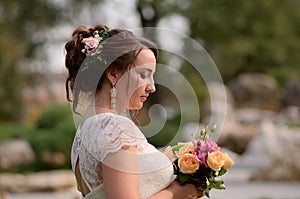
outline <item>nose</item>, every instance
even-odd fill
[[[147,84],[146,91],[150,93],[154,93],[156,90],[154,82]]]

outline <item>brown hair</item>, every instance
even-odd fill
[[[65,48],[66,52],[65,65],[68,70],[68,77],[66,80],[66,92],[67,100],[73,102],[73,112],[77,108],[79,96],[81,91],[86,92],[96,92],[100,90],[104,80],[106,77],[104,72],[109,67],[124,72],[128,70],[131,65],[133,65],[139,52],[144,48],[150,49],[154,54],[156,59],[158,55],[158,51],[156,45],[150,41],[144,38],[138,37],[128,30],[118,29],[109,30],[106,25],[97,25],[93,28],[87,28],[84,26],[77,27],[72,34],[72,39],[66,43]],[[83,38],[93,37],[93,34],[96,30],[101,31],[102,30],[108,33],[108,38],[99,45],[103,45],[101,52],[101,57],[106,61],[89,62],[89,56],[82,52],[84,45],[82,42]],[[79,72],[83,78],[78,79],[78,81],[75,81]],[[81,70],[82,64],[87,65],[86,70]],[[70,96],[70,91],[71,90],[73,100]],[[96,86],[94,82],[98,82]]]

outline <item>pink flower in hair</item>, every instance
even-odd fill
[[[99,43],[102,39],[101,37],[95,37],[97,38],[91,37],[87,37],[89,38],[84,38],[82,39],[82,43],[86,44],[85,45],[85,47],[84,48],[89,51],[92,50],[97,47]]]

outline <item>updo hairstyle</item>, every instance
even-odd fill
[[[135,36],[132,32],[121,29],[115,29],[109,30],[107,26],[99,24],[92,28],[87,28],[84,26],[77,27],[72,34],[72,39],[66,43],[65,48],[66,52],[65,65],[68,70],[68,77],[66,80],[66,96],[68,101],[73,102],[73,110],[76,112],[75,110],[78,104],[80,92],[90,92],[93,94],[101,89],[103,83],[106,78],[105,72],[108,68],[112,68],[115,70],[123,72],[128,71],[130,66],[134,65],[138,54],[141,50],[146,48],[152,50],[156,59],[158,55],[158,51],[156,45],[147,39]],[[105,59],[105,61],[91,62],[93,64],[88,64],[85,71],[81,70],[82,64],[87,64],[89,56],[82,52],[85,45],[82,41],[85,38],[93,37],[94,31],[101,31],[102,29],[108,33],[108,38],[103,42],[103,46],[101,50],[101,57]],[[84,77],[77,80],[76,82],[77,75],[80,70],[80,76]],[[70,91],[71,89],[72,100],[70,96]],[[96,81],[97,85],[94,85]],[[101,41],[100,45],[102,45]]]

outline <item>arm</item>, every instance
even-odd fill
[[[200,198],[204,196],[204,192],[198,192],[195,186],[191,184],[181,185],[176,181],[174,181],[170,186],[163,190],[162,190],[159,192],[148,198],[146,199],[183,199]]]
[[[116,199],[114,198],[123,199],[123,198],[138,199],[139,197],[138,163],[137,154],[137,147],[133,146],[122,146],[123,152],[121,150],[113,154],[109,154],[105,159],[103,163],[102,169],[103,173],[104,189],[105,195],[107,199]],[[130,168],[134,166],[136,168]]]
[[[138,149],[134,146],[126,146],[121,148],[129,153],[119,153],[109,154],[106,158],[102,167],[103,172],[104,188],[105,195],[107,199],[116,199],[114,198],[123,199],[127,198],[134,199],[139,199],[139,179],[138,172],[133,172],[138,170],[138,163],[136,154]],[[197,191],[194,185],[189,184],[182,186],[177,183],[178,182],[174,182],[168,187],[158,192],[147,199],[175,199],[194,198],[190,195],[197,195]],[[133,166],[134,164],[136,168],[130,168],[131,172],[125,172],[128,168]],[[115,169],[119,167],[121,169]],[[130,159],[127,158],[130,157]]]

